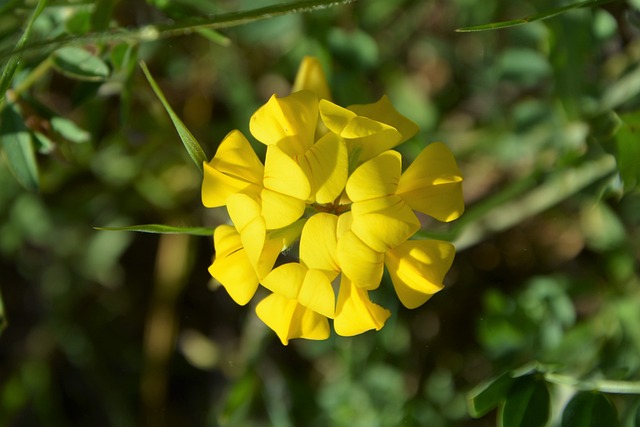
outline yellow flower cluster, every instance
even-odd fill
[[[276,333],[285,346],[291,338],[326,339],[330,333],[329,318],[338,335],[348,336],[383,327],[391,312],[369,300],[369,292],[379,287],[386,266],[398,297],[407,308],[417,308],[443,287],[442,281],[453,260],[455,250],[451,243],[433,240],[409,240],[421,227],[414,210],[444,221],[452,221],[463,213],[462,177],[453,155],[443,143],[432,143],[402,172],[401,154],[391,149],[417,134],[417,126],[394,109],[386,96],[372,104],[343,107],[333,103],[321,66],[315,58],[308,57],[303,60],[290,96],[279,98],[274,96],[251,116],[250,129],[252,136],[267,146],[264,165],[242,133],[234,130],[221,142],[213,159],[204,165],[202,200],[206,207],[226,206],[233,225],[221,225],[214,231],[215,259],[209,270],[239,305],[247,304],[261,285],[272,292],[256,306],[257,316]],[[298,262],[275,263],[280,254],[299,240]]]

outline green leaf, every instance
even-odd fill
[[[0,109],[2,108],[7,91],[10,86],[21,59],[21,54],[12,54],[6,64],[0,77]],[[20,39],[15,47],[14,52],[18,52],[23,49],[29,36],[33,24],[44,8],[47,0],[39,0],[34,10]]]
[[[115,0],[96,0],[94,8],[90,18],[90,24],[93,31],[102,31],[108,29],[110,22],[115,2]]]
[[[505,400],[507,392],[515,380],[508,371],[501,375],[482,384],[474,388],[468,395],[468,407],[470,415],[475,418],[480,418],[495,408]]]
[[[181,227],[158,224],[148,224],[144,225],[138,225],[119,227],[93,227],[97,230],[104,231],[132,231],[159,234],[183,234],[212,237],[214,229],[206,227]]]
[[[626,192],[634,189],[640,181],[640,168],[638,165],[638,159],[640,159],[640,110],[633,113],[620,116],[622,121],[622,125],[616,135],[616,158],[618,169]]]
[[[53,117],[50,122],[53,129],[63,137],[68,140],[75,143],[85,143],[90,141],[91,136],[89,132],[77,126],[73,121],[60,117]]]
[[[149,83],[153,89],[156,95],[169,115],[188,153],[202,174],[203,172],[203,164],[207,162],[207,158],[202,148],[198,142],[174,111],[166,99],[163,93],[151,75],[145,63],[140,61],[140,65]]]
[[[561,427],[599,427],[603,426],[612,427],[616,427],[619,425],[616,409],[608,399],[603,394],[589,391],[584,391],[576,394],[566,406],[562,416]]]
[[[537,374],[522,377],[517,379],[510,388],[499,418],[499,425],[503,427],[541,427],[545,426],[549,417],[550,407],[550,396],[545,382],[541,380],[537,379]]]
[[[507,28],[525,24],[532,22],[551,18],[573,9],[592,7],[612,2],[617,0],[589,0],[562,7],[538,14],[532,15],[522,18],[485,24],[460,28],[454,30],[457,32],[474,32]]]
[[[39,181],[34,149],[31,136],[16,105],[11,103],[0,113],[0,147],[8,163],[10,169],[19,183],[29,191],[37,191],[39,188]]]
[[[72,46],[68,46],[57,49],[52,55],[53,66],[60,72],[71,78],[87,81],[101,81],[107,78],[110,74],[110,70],[107,64],[101,59],[84,49]]]

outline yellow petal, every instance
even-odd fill
[[[230,296],[238,305],[246,305],[256,292],[258,285],[258,278],[242,246],[240,236],[233,226],[221,225],[216,228],[214,232],[214,244],[216,251],[215,259],[209,269],[210,274],[224,287]]]
[[[401,134],[394,128],[386,124],[371,119],[366,117],[359,116],[350,121],[344,128],[339,135],[345,139],[349,152],[352,157],[357,155],[356,164],[366,161],[398,145],[401,139]]]
[[[351,231],[347,231],[338,239],[336,252],[338,261],[344,276],[346,275],[354,284],[361,288],[369,290],[376,289],[379,285],[382,278],[384,267],[384,254],[373,250],[368,246]]]
[[[367,245],[375,251],[383,253],[390,248],[394,248],[408,239],[420,229],[420,222],[409,206],[399,197],[394,195],[376,199],[372,199],[353,203],[351,211],[353,216],[352,231]]]
[[[398,142],[398,144],[406,141],[417,133],[419,128],[416,124],[399,113],[394,107],[386,95],[374,104],[357,105],[353,105],[347,108],[359,115],[384,123],[393,127],[401,134],[401,138]]]
[[[276,268],[262,279],[263,286],[272,291],[289,299],[296,300],[302,305],[324,316],[333,318],[335,311],[335,295],[330,281],[326,274],[318,270],[309,270],[303,265],[299,263],[287,263]]]
[[[257,110],[250,119],[250,130],[253,136],[261,142],[267,145],[277,144],[290,156],[303,153],[313,144],[318,116],[318,96],[311,91],[303,90],[282,98],[273,95],[268,102]]]
[[[260,214],[260,208],[257,202],[247,195],[239,193],[230,196],[228,199],[227,208],[231,219],[240,234],[240,237],[247,256],[256,273],[259,278],[263,277],[272,269],[279,254],[283,248],[282,242],[276,239],[267,239],[266,221]]]
[[[338,105],[326,100],[319,100],[319,112],[322,121],[329,130],[335,134],[340,135],[349,122],[357,117],[357,115],[351,111]]]
[[[307,268],[299,263],[286,263],[274,269],[262,279],[262,285],[271,291],[292,300],[297,299],[299,291],[302,285],[307,272]]]
[[[335,314],[335,304],[336,300],[334,291],[330,280],[325,273],[319,270],[308,270],[301,288],[297,297],[298,302],[302,305],[328,318],[333,318]]]
[[[308,268],[327,271],[339,271],[336,252],[337,238],[336,234],[338,219],[336,215],[325,213],[317,213],[308,219],[303,229],[300,240],[300,259]]]
[[[367,291],[351,283],[348,279],[343,276],[340,287],[334,322],[334,328],[337,334],[343,336],[351,336],[359,334],[371,329],[380,330],[384,325],[390,315],[390,311],[370,301]]]
[[[353,221],[353,216],[351,211],[348,211],[338,216],[338,221],[336,229],[336,233],[338,240],[342,236],[347,232],[351,230],[351,228]]]
[[[239,192],[245,192],[257,194],[262,186],[263,166],[245,137],[238,130],[229,133],[220,144],[214,157],[210,162],[204,164],[204,175],[202,189],[202,196],[203,204],[207,207],[215,207],[225,205],[227,196]]]
[[[329,326],[327,318],[301,305],[296,301],[274,293],[262,300],[256,307],[256,312],[259,318],[269,327],[274,330],[284,345],[288,344],[289,339],[298,338],[302,338],[314,340],[321,340],[326,339],[330,336]]]
[[[262,215],[265,219],[267,230],[279,229],[290,225],[300,218],[304,212],[306,206],[305,201],[292,197],[267,189],[263,189],[261,193],[262,205]]]
[[[331,99],[331,95],[327,80],[321,64],[317,58],[309,56],[305,56],[300,65],[291,91],[296,92],[302,90],[308,90],[316,94],[319,99]]]
[[[395,194],[401,173],[401,154],[395,151],[387,151],[360,165],[352,174],[347,181],[346,188],[346,193],[353,202],[357,202],[377,198],[383,197]]]
[[[436,142],[426,147],[401,176],[398,186],[397,194],[405,200],[414,210],[424,213],[442,221],[451,221],[459,217],[464,212],[464,203],[462,191],[462,176],[452,153],[443,143]]]
[[[303,200],[307,200],[310,195],[311,189],[308,178],[298,163],[286,154],[277,146],[268,146],[265,161],[263,187],[276,192]]]
[[[311,185],[311,195],[315,202],[323,204],[332,203],[343,191],[347,180],[348,168],[348,157],[346,145],[343,140],[333,133],[328,133],[315,143],[303,156],[299,158],[300,166],[305,173]]]
[[[443,288],[442,282],[454,259],[455,249],[451,243],[442,241],[428,240],[410,240],[387,252],[385,262],[398,297],[405,307],[412,309],[424,304],[431,296]]]

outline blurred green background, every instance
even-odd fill
[[[297,13],[219,30],[190,30],[159,40],[132,31],[150,24],[187,22],[275,4],[268,1],[142,0],[50,1],[33,23],[27,44],[70,36],[98,62],[88,70],[70,70],[58,45],[42,45],[24,52],[3,103],[0,130],[4,150],[0,167],[0,287],[4,330],[0,338],[0,426],[492,426],[508,417],[506,407],[520,389],[536,385],[551,393],[549,425],[595,425],[562,420],[564,406],[577,390],[592,390],[617,426],[640,426],[640,278],[640,0],[620,1],[568,11],[551,19],[494,31],[459,33],[456,28],[524,17],[572,3],[558,0],[363,0],[305,13]],[[463,172],[467,213],[452,225],[427,224],[423,235],[453,240],[459,250],[443,291],[413,312],[400,307],[388,285],[378,300],[394,313],[381,331],[317,342],[294,340],[287,348],[254,316],[253,303],[239,308],[206,272],[214,253],[211,237],[98,231],[93,228],[152,223],[212,227],[225,221],[225,209],[207,210],[200,203],[200,175],[186,153],[171,122],[137,65],[143,59],[174,109],[211,157],[225,134],[236,128],[248,134],[248,117],[274,93],[286,96],[301,58],[316,55],[325,66],[337,104],[371,103],[386,93],[401,112],[421,126],[420,134],[399,148],[410,160],[429,142],[443,140],[455,153]],[[0,0],[0,65],[6,66],[37,2]],[[474,387],[503,373],[525,379],[495,397],[480,414],[468,408]],[[38,172],[15,178],[16,160],[9,147],[18,136],[34,153]],[[530,409],[542,414],[549,404],[529,402]],[[533,370],[512,371],[537,360]],[[81,38],[107,30],[106,37]],[[536,425],[535,416],[517,425]]]

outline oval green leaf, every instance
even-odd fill
[[[566,406],[562,416],[561,427],[598,427],[602,426],[615,427],[619,425],[616,409],[604,395],[598,392],[584,391],[576,394]]]
[[[11,103],[3,110],[0,116],[0,149],[7,161],[11,171],[19,183],[29,191],[37,191],[39,188],[39,178],[32,138],[16,105]]]
[[[71,78],[87,81],[101,81],[107,78],[110,74],[110,70],[107,64],[101,59],[84,49],[72,46],[63,47],[54,51],[51,57],[54,67],[60,72]]]
[[[85,143],[90,141],[91,135],[89,132],[77,126],[73,121],[57,116],[52,118],[50,122],[53,129],[63,137],[68,140],[75,143]]]
[[[506,399],[499,418],[499,425],[502,427],[544,427],[548,421],[550,409],[550,396],[545,382],[541,380],[537,379],[537,374],[525,376],[517,379],[509,389]]]

